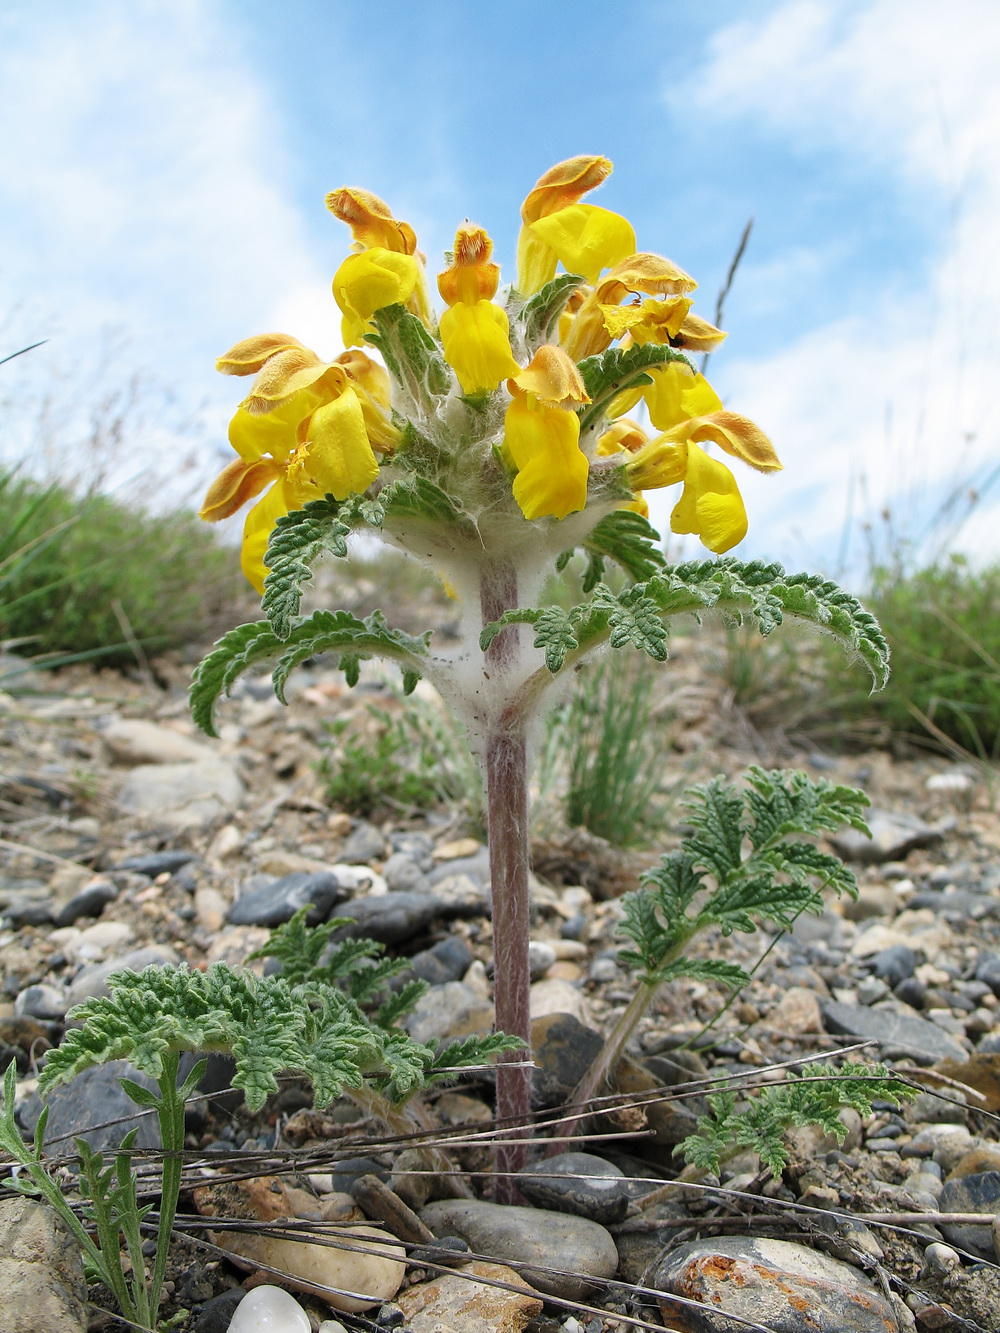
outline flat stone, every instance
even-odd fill
[[[120,862],[115,868],[145,875],[153,879],[164,873],[173,874],[197,858],[196,853],[182,850],[170,850],[129,857]]]
[[[1000,1051],[982,1051],[978,1049],[966,1060],[958,1064],[941,1063],[937,1072],[971,1087],[983,1095],[985,1100],[974,1098],[971,1103],[973,1107],[995,1113],[1000,1112]]]
[[[136,765],[147,764],[173,764],[216,759],[216,754],[210,746],[173,730],[142,719],[119,719],[111,722],[102,734],[102,739],[114,758],[119,762]]]
[[[149,1089],[155,1089],[155,1082],[123,1059],[86,1069],[69,1081],[52,1089],[43,1101],[34,1092],[19,1109],[20,1122],[32,1134],[44,1104],[49,1112],[45,1133],[45,1145],[56,1145],[59,1151],[71,1151],[73,1139],[81,1136],[96,1150],[116,1149],[130,1129],[137,1130],[135,1147],[158,1149],[161,1145],[158,1122],[153,1111],[143,1113],[122,1089],[119,1079],[124,1076]]]
[[[882,1054],[888,1057],[904,1054],[928,1065],[941,1060],[967,1061],[968,1056],[964,1049],[939,1027],[916,1016],[901,1015],[887,1008],[874,1008],[822,999],[820,1003],[827,1031],[836,1034],[844,1034],[877,1041]]]
[[[554,1014],[571,1014],[583,1024],[589,1020],[589,1008],[582,990],[578,986],[562,978],[552,977],[543,979],[532,984],[530,990],[530,1015],[533,1020]]]
[[[429,889],[429,883],[424,872],[412,857],[403,852],[394,852],[383,865],[383,876],[390,891],[426,893]]]
[[[146,764],[133,768],[119,790],[117,800],[121,810],[144,818],[157,827],[178,831],[202,829],[240,805],[245,795],[244,785],[234,765],[214,755],[209,759],[193,763]]]
[[[489,852],[487,846],[482,846],[478,851],[471,855],[448,860],[435,865],[428,873],[430,885],[435,886],[448,877],[455,875],[466,875],[481,887],[487,886],[490,881]]]
[[[426,981],[433,986],[460,980],[464,976],[474,957],[468,943],[459,936],[449,935],[435,944],[431,949],[419,952],[410,959],[410,971],[415,976]]]
[[[590,1280],[614,1277],[619,1259],[611,1235],[599,1224],[580,1217],[540,1209],[506,1206],[478,1200],[439,1200],[424,1207],[420,1217],[436,1235],[453,1234],[467,1241],[473,1250],[501,1261],[508,1260],[542,1267],[519,1270],[537,1291],[579,1301],[595,1284]],[[550,1264],[563,1272],[546,1271]]]
[[[664,1297],[658,1302],[665,1319],[691,1333],[730,1333],[736,1316],[766,1327],[774,1333],[803,1333],[807,1313],[809,1333],[899,1333],[899,1323],[894,1308],[869,1279],[853,1267],[817,1251],[787,1241],[737,1236],[723,1236],[678,1246],[661,1260],[649,1285],[666,1292],[704,1303],[704,1310],[677,1304]]]
[[[233,902],[226,914],[226,920],[231,925],[274,927],[289,921],[296,911],[308,906],[307,924],[316,925],[326,920],[335,904],[343,900],[345,893],[337,876],[329,873],[300,873],[288,875],[243,894]]]
[[[352,863],[364,863],[382,859],[386,851],[386,841],[379,829],[364,821],[359,821],[351,831],[344,843],[341,854],[341,860]]]
[[[30,1017],[45,1021],[58,1021],[64,1017],[67,1006],[65,993],[60,987],[47,983],[41,983],[27,987],[18,994],[14,1003],[14,1011],[16,1015]]]
[[[389,892],[384,894],[351,900],[337,914],[353,918],[354,924],[337,931],[336,939],[368,937],[390,944],[410,939],[426,928],[434,919],[442,914],[442,905],[437,898],[428,894]]]
[[[992,1260],[995,1254],[991,1230],[992,1218],[1000,1212],[1000,1170],[988,1171],[948,1179],[939,1197],[938,1204],[942,1212],[982,1213],[986,1216],[983,1226],[939,1224],[942,1232],[952,1244]]]
[[[919,958],[914,950],[907,945],[897,944],[881,950],[870,957],[868,963],[874,975],[887,983],[890,987],[894,987],[904,980],[913,976]]]
[[[619,1168],[599,1157],[584,1152],[567,1152],[518,1172],[518,1187],[529,1202],[537,1207],[584,1217],[603,1225],[620,1223],[626,1215],[630,1196],[629,1185]]]
[[[66,902],[55,916],[54,921],[57,928],[74,924],[78,920],[85,917],[99,917],[103,911],[104,907],[115,900],[118,894],[118,887],[110,880],[98,879],[87,885]]]
[[[915,817],[907,814],[871,808],[867,813],[866,820],[871,832],[871,838],[851,828],[832,835],[829,840],[844,859],[871,864],[903,859],[910,850],[927,845],[943,836],[949,824],[930,825]]]
[[[601,1035],[571,1014],[556,1013],[534,1020],[531,1026],[533,1058],[535,1065],[532,1075],[532,1106],[537,1110],[559,1106],[565,1102],[603,1049],[604,1041]]]
[[[79,1245],[66,1225],[46,1203],[17,1196],[0,1201],[0,1285],[4,1333],[85,1333],[88,1322],[87,1291]]]
[[[398,1296],[398,1303],[404,1314],[407,1328],[414,1333],[521,1333],[527,1323],[542,1311],[543,1303],[537,1292],[516,1272],[503,1265],[475,1261],[464,1266],[460,1275],[447,1274],[409,1288]],[[476,1281],[477,1277],[508,1285],[502,1288]],[[518,1292],[509,1291],[510,1286],[520,1288]]]
[[[453,873],[435,881],[432,877],[428,877],[433,895],[452,916],[490,916],[493,909],[488,888],[466,873]]]
[[[438,1041],[449,1040],[474,1033],[490,1032],[494,1021],[494,1005],[462,981],[451,981],[441,985],[433,986],[421,996],[412,1010],[402,1022],[406,1030],[415,1041],[432,1044]]]
[[[90,964],[82,968],[76,975],[66,990],[66,1004],[67,1010],[89,998],[108,995],[107,979],[112,973],[126,969],[138,972],[149,966],[177,965],[180,960],[175,951],[168,945],[152,945],[137,949],[115,958],[103,962]]]
[[[1000,998],[1000,954],[992,951],[987,951],[979,955],[974,975],[975,979],[988,984],[996,997]]]
[[[819,1033],[823,1031],[823,1020],[818,998],[814,992],[800,986],[792,986],[782,994],[777,1005],[760,1021],[759,1026],[762,1030],[798,1034]]]

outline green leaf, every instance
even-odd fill
[[[595,590],[594,602],[597,607],[607,610],[610,629],[610,645],[617,648],[629,644],[657,660],[666,661],[668,633],[660,618],[659,609],[655,601],[646,595],[644,584],[635,584],[617,596],[605,585],[601,583]]]
[[[312,564],[325,551],[342,558],[347,556],[346,538],[352,530],[364,524],[380,528],[382,519],[382,503],[355,494],[341,503],[328,494],[324,499],[307,502],[303,508],[279,517],[271,534],[264,560],[270,572],[265,576],[262,608],[279,638],[287,639],[293,618],[298,615],[304,584],[312,579]]]
[[[650,384],[653,380],[644,372],[649,368],[673,362],[681,362],[693,370],[692,363],[684,354],[668,346],[650,343],[621,348],[615,347],[579,362],[579,369],[591,402],[579,410],[582,431],[600,420],[614,397],[627,389]]]
[[[448,524],[473,532],[473,525],[457,508],[445,491],[427,479],[415,473],[386,485],[380,495],[386,519],[424,519],[436,524]]]
[[[519,318],[522,326],[527,353],[530,359],[538,347],[546,343],[558,341],[557,332],[560,317],[570,297],[583,285],[584,278],[573,274],[560,274],[545,285],[526,301],[520,312]]]
[[[344,670],[350,684],[357,683],[357,662],[375,656],[387,657],[405,663],[408,670],[416,670],[415,660],[426,654],[430,636],[429,632],[417,637],[411,636],[398,629],[390,628],[381,612],[376,610],[362,621],[349,612],[319,610],[293,627],[284,645],[284,650],[274,670],[272,677],[276,696],[285,703],[284,688],[289,674],[297,665],[311,657],[330,651],[341,651],[346,659]]]
[[[591,531],[586,540],[585,547],[594,556],[611,558],[624,568],[634,581],[646,580],[665,568],[665,557],[657,544],[660,540],[659,533],[640,515],[630,510],[616,510],[602,518]],[[584,591],[589,591],[585,584]]]
[[[281,643],[267,620],[240,625],[222,637],[193,673],[189,694],[190,707],[194,721],[207,735],[216,736],[213,716],[215,703],[223,693],[227,693],[238,676],[255,662],[270,659],[281,649]]]
[[[733,990],[740,990],[751,982],[751,977],[742,967],[718,959],[700,958],[680,958],[661,968],[654,979],[661,983],[686,978],[720,983]]]
[[[437,343],[418,318],[399,303],[375,311],[373,318],[377,333],[366,335],[366,341],[379,349],[391,374],[404,387],[415,404],[429,410],[433,408],[435,399],[449,393],[452,378]]]

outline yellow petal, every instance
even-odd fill
[[[266,414],[302,393],[311,392],[315,404],[343,393],[348,381],[347,372],[341,365],[322,362],[314,353],[302,348],[279,353],[268,361],[257,375],[250,393],[242,405],[252,414]]]
[[[538,349],[527,367],[513,376],[514,383],[524,392],[536,396],[542,406],[571,408],[591,401],[587,393],[578,368],[562,348],[547,343]]]
[[[524,223],[530,223],[579,201],[583,194],[600,185],[612,171],[612,162],[603,156],[581,155],[555,164],[540,177],[522,205],[521,216]]]
[[[231,445],[246,463],[251,463],[268,454],[281,463],[285,461],[299,444],[298,426],[316,405],[314,396],[306,392],[302,397],[287,401],[268,414],[252,414],[243,406],[239,406],[230,423],[228,437]]]
[[[526,225],[520,229],[517,251],[517,290],[524,297],[530,296],[541,290],[555,275],[559,260],[555,250],[539,235],[534,233],[532,226]]]
[[[709,457],[694,443],[688,446],[688,462],[683,493],[671,516],[671,530],[678,534],[695,533],[709,550],[720,555],[738,544],[747,533],[747,518],[745,508],[733,474],[725,465]]]
[[[597,285],[596,300],[606,304],[617,304],[629,293],[651,296],[660,295],[682,295],[697,288],[697,282],[669,259],[651,252],[630,253],[612,267]]]
[[[623,418],[615,422],[599,439],[596,451],[598,455],[609,456],[623,450],[634,454],[647,443],[647,435],[637,423],[627,418]]]
[[[439,326],[445,359],[455,371],[465,394],[492,392],[505,379],[520,372],[520,367],[513,357],[509,340],[509,324],[505,311],[488,300],[480,300],[471,306],[461,302],[442,313]]]
[[[598,308],[605,328],[611,341],[619,339],[634,326],[643,322],[644,316],[640,305],[619,306],[603,304],[599,304]]]
[[[455,240],[452,265],[438,276],[438,288],[443,299],[451,306],[460,301],[473,305],[480,300],[491,300],[495,294],[499,283],[499,266],[490,261],[494,243],[484,229],[468,224],[458,228]]]
[[[639,448],[627,463],[626,470],[629,483],[634,490],[656,489],[674,484],[684,479],[688,464],[688,446],[686,441],[672,439],[665,435],[658,437]]]
[[[391,405],[391,381],[385,368],[361,350],[352,348],[335,358],[336,364],[343,366],[352,381],[363,388],[379,405],[388,410]]]
[[[648,504],[641,494],[635,497],[632,501],[622,503],[617,508],[627,510],[637,513],[642,517],[648,519],[649,515],[649,508]]]
[[[728,335],[696,314],[687,314],[676,336],[675,345],[683,349],[704,353],[709,353],[718,349]]]
[[[267,457],[248,464],[241,457],[233,460],[211,484],[198,514],[203,521],[216,522],[232,516],[250,499],[259,493],[281,473],[281,466]]]
[[[654,383],[643,388],[642,394],[645,399],[653,426],[659,431],[666,431],[691,418],[703,416],[722,410],[722,403],[706,379],[681,362],[672,362],[647,370]]]
[[[344,315],[343,330],[344,343],[349,346],[362,343],[370,319],[377,310],[392,304],[407,304],[417,285],[420,271],[417,261],[413,257],[381,247],[372,247],[357,254],[350,255],[339,267],[333,281],[333,294]]]
[[[259,594],[263,593],[264,579],[268,571],[263,560],[271,534],[278,517],[290,511],[290,505],[285,478],[280,477],[265,495],[248,513],[245,521],[241,557],[241,566],[245,576]]]
[[[756,470],[763,472],[781,470],[782,466],[768,437],[749,419],[732,412],[718,411],[709,416],[702,417],[691,422],[691,431],[688,437],[693,440],[712,440],[731,456],[737,457]]]
[[[216,361],[216,369],[222,373],[240,376],[257,373],[268,360],[278,353],[294,349],[302,349],[302,345],[296,338],[280,333],[267,333],[242,340]]]
[[[525,518],[530,520],[550,516],[561,519],[570,513],[581,510],[586,506],[589,463],[579,447],[579,420],[575,412],[532,404],[524,393],[516,393],[507,410],[505,421],[505,446],[518,471],[513,484],[513,495]]]
[[[373,193],[356,187],[343,187],[326,195],[326,207],[340,220],[350,226],[354,240],[366,248],[378,247],[413,256],[416,249],[416,239],[412,228],[407,223],[396,221],[386,203]]]
[[[635,250],[635,235],[631,224],[621,215],[592,205],[573,204],[530,223],[530,232],[554,251],[567,272],[578,273],[589,283],[595,283],[603,270],[618,263]]]
[[[330,493],[341,502],[353,493],[363,493],[378,475],[379,467],[367,435],[362,408],[356,393],[350,389],[334,401],[318,408],[310,419],[306,442],[298,448],[288,467],[288,479],[302,494],[311,486],[316,499]]]

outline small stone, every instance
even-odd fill
[[[227,1333],[311,1333],[311,1325],[308,1315],[299,1303],[285,1290],[271,1285],[261,1285],[246,1293],[234,1313]]]
[[[449,914],[460,916],[491,916],[492,906],[488,888],[467,873],[452,873],[440,879],[429,877],[432,884],[433,896]]]
[[[991,1170],[946,1181],[938,1201],[941,1212],[980,1213],[986,1215],[983,1226],[940,1223],[940,1229],[948,1241],[961,1249],[968,1249],[985,1258],[993,1259],[995,1255],[990,1220],[1000,1212],[1000,1171]]]
[[[538,1209],[500,1205],[478,1200],[440,1200],[422,1209],[421,1218],[435,1234],[455,1234],[466,1240],[473,1250],[501,1261],[512,1260],[529,1265],[521,1273],[538,1291],[577,1301],[593,1287],[593,1279],[611,1278],[615,1274],[619,1260],[611,1235],[599,1224],[580,1217]],[[547,1272],[549,1265],[565,1272]]]
[[[352,1197],[367,1217],[373,1221],[384,1223],[388,1231],[399,1240],[411,1245],[424,1245],[434,1240],[434,1236],[420,1220],[416,1213],[382,1180],[375,1174],[366,1174],[356,1178],[351,1189]]]
[[[974,975],[975,979],[988,984],[994,994],[1000,999],[1000,953],[988,951],[981,954],[978,958]]]
[[[115,868],[145,875],[153,880],[162,874],[173,874],[197,858],[195,853],[177,850],[159,852],[127,858],[119,863]]]
[[[133,937],[133,930],[127,923],[109,920],[100,922],[81,931],[75,938],[64,945],[63,950],[67,957],[74,961],[91,962],[100,962],[111,952],[118,950],[130,943]]]
[[[108,995],[107,978],[114,972],[127,969],[141,971],[148,966],[160,966],[177,965],[180,961],[175,951],[167,945],[151,945],[130,952],[115,958],[83,967],[68,986],[65,999],[67,1011],[88,998]]]
[[[521,1333],[529,1321],[541,1313],[543,1306],[541,1298],[519,1273],[503,1265],[476,1261],[464,1266],[460,1275],[446,1274],[403,1291],[398,1298],[408,1329],[415,1333],[507,1333]],[[492,1282],[502,1282],[504,1287],[493,1286]],[[477,1277],[487,1279],[487,1282],[476,1282]],[[510,1287],[520,1288],[516,1293]]]
[[[993,1113],[1000,1112],[1000,1051],[983,1051],[981,1046],[965,1061],[960,1064],[942,1062],[937,1068],[939,1072],[974,1089],[981,1094],[983,1099],[973,1098],[972,1106]]]
[[[226,898],[216,889],[206,886],[196,888],[194,896],[195,917],[198,925],[213,935],[221,931],[225,923],[229,904]]]
[[[439,862],[474,857],[481,849],[481,843],[475,838],[463,838],[436,845],[433,853],[434,861]]]
[[[533,1020],[531,1027],[533,1059],[535,1067],[532,1073],[532,1104],[535,1109],[546,1109],[565,1103],[603,1048],[604,1041],[600,1034],[571,1014],[555,1013]]]
[[[205,1302],[195,1314],[193,1329],[194,1333],[228,1333],[237,1305],[248,1295],[244,1287],[234,1287]]]
[[[60,1021],[65,1015],[67,1006],[65,994],[61,988],[47,983],[41,983],[24,988],[17,996],[14,1003],[15,1015],[31,1017],[44,1021]]]
[[[680,1307],[665,1296],[659,1302],[665,1320],[673,1322],[682,1316],[689,1333],[729,1333],[735,1317],[768,1327],[774,1333],[802,1333],[804,1311],[808,1311],[810,1333],[898,1333],[899,1323],[893,1307],[868,1278],[849,1265],[817,1251],[787,1241],[737,1236],[725,1236],[684,1244],[665,1255],[648,1285],[704,1303],[704,1308]]]
[[[422,995],[404,1021],[404,1027],[414,1040],[424,1044],[491,1030],[494,1020],[494,1008],[491,1002],[482,998],[462,981],[452,981],[431,988]]]
[[[54,918],[56,927],[62,927],[74,924],[79,919],[85,917],[99,917],[106,905],[114,901],[118,894],[118,888],[113,882],[103,879],[97,879],[88,884],[65,903]]]
[[[563,979],[554,977],[535,982],[530,988],[530,1011],[532,1020],[554,1014],[570,1014],[586,1025],[589,1019],[589,1010],[584,994],[579,987]]]
[[[857,899],[845,898],[842,909],[845,919],[856,922],[862,921],[875,917],[894,917],[899,907],[898,896],[891,886],[870,885],[860,888]]]
[[[198,830],[206,827],[241,804],[245,794],[243,783],[233,763],[213,755],[210,759],[192,763],[144,764],[132,769],[118,793],[118,804],[126,812],[145,817],[160,827],[177,831]]]
[[[483,846],[472,855],[441,862],[428,871],[428,877],[431,885],[436,887],[442,880],[454,875],[464,875],[482,888],[490,883],[489,855],[487,847]]]
[[[210,860],[220,861],[225,860],[235,855],[242,850],[245,842],[244,834],[237,825],[231,823],[223,826],[214,837],[208,848],[207,855]]]
[[[935,1025],[915,1016],[900,1015],[887,1008],[872,1008],[829,1000],[820,1000],[827,1031],[837,1034],[845,1034],[878,1041],[883,1057],[905,1054],[927,1065],[942,1060],[966,1061],[966,1052],[955,1040]]]
[[[442,914],[442,905],[435,896],[429,894],[404,892],[389,892],[375,896],[353,899],[342,907],[338,915],[352,918],[354,923],[337,931],[336,939],[368,937],[390,944],[411,939],[425,929],[434,919]]]
[[[386,842],[381,832],[374,826],[364,821],[358,821],[344,842],[340,858],[345,862],[358,863],[367,863],[374,860],[381,860],[386,853]]]
[[[890,987],[894,987],[907,978],[912,977],[918,960],[915,951],[906,945],[894,945],[880,951],[869,958],[869,965],[874,975],[887,983]]]
[[[831,836],[830,841],[844,859],[870,864],[903,859],[911,849],[927,845],[942,836],[948,826],[932,826],[910,815],[871,808],[865,816],[871,833],[869,837],[850,828]]]
[[[332,1177],[333,1188],[331,1192],[351,1196],[355,1182],[362,1177],[370,1175],[386,1183],[390,1178],[389,1170],[369,1156],[360,1155],[355,1157],[342,1158],[336,1162]]]
[[[531,981],[536,982],[541,980],[556,961],[556,955],[554,950],[548,942],[532,940],[529,943],[529,964]]]
[[[429,889],[429,884],[425,873],[410,856],[402,852],[394,852],[385,863],[382,872],[390,891],[403,892],[426,893]]]
[[[583,1152],[568,1152],[518,1172],[518,1187],[529,1202],[539,1207],[581,1216],[604,1225],[616,1224],[624,1220],[630,1197],[628,1184],[619,1168],[599,1157]]]
[[[920,1275],[923,1280],[929,1277],[942,1278],[961,1265],[960,1255],[951,1247],[940,1242],[932,1242],[924,1252],[924,1262]]]
[[[819,1033],[823,1031],[823,1021],[818,999],[815,993],[803,987],[791,986],[781,997],[778,1004],[766,1016],[760,1023],[761,1029],[796,1034]]]
[[[84,1333],[88,1324],[87,1291],[79,1245],[67,1226],[48,1205],[31,1199],[17,1196],[0,1201],[0,1290],[2,1294],[4,1333]]]
[[[963,1094],[957,1089],[945,1088],[943,1097],[929,1091],[920,1093],[914,1100],[905,1107],[904,1113],[908,1121],[915,1124],[949,1124],[965,1125],[968,1111]]]
[[[426,981],[432,986],[462,979],[473,960],[473,954],[467,942],[459,936],[450,935],[434,944],[431,949],[422,951],[410,959],[410,970],[414,976]]]
[[[233,902],[225,916],[229,924],[274,927],[289,921],[296,911],[308,906],[307,924],[316,925],[326,920],[335,904],[341,901],[345,896],[338,877],[329,873],[307,874],[301,872],[288,875],[242,895]]]
[[[918,1157],[933,1156],[943,1142],[949,1141],[960,1146],[961,1153],[968,1151],[972,1140],[970,1132],[965,1126],[942,1122],[925,1125],[902,1149],[902,1155]]]
[[[215,751],[208,745],[183,735],[179,732],[141,719],[113,720],[101,735],[104,743],[118,762],[132,764],[174,764],[207,760],[214,761],[216,757]]]
[[[948,1173],[948,1180],[959,1179],[969,1175],[978,1174],[989,1171],[1000,1172],[1000,1144],[986,1143],[973,1148],[962,1156]]]

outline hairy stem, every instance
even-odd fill
[[[502,717],[492,725],[486,738],[484,758],[493,916],[494,982],[497,1030],[522,1038],[526,1050],[500,1054],[497,1063],[497,1117],[507,1131],[529,1124],[531,1105],[531,1069],[521,1062],[530,1059],[530,1027],[528,781],[527,743],[522,719],[510,720]],[[512,562],[498,562],[484,571],[481,584],[482,623],[486,626],[517,605],[517,575]],[[499,682],[517,665],[519,653],[519,628],[511,625],[495,636],[484,656],[484,675]],[[513,1137],[499,1143],[496,1160],[497,1200],[510,1203],[518,1196],[511,1174],[525,1164],[527,1149]]]
[[[161,1291],[166,1272],[172,1231],[181,1185],[185,1128],[184,1117],[184,1098],[179,1092],[177,1085],[179,1053],[173,1050],[163,1056],[163,1071],[158,1083],[160,1098],[157,1108],[163,1151],[160,1210],[157,1234],[157,1244],[149,1290],[152,1320],[156,1321]]]

